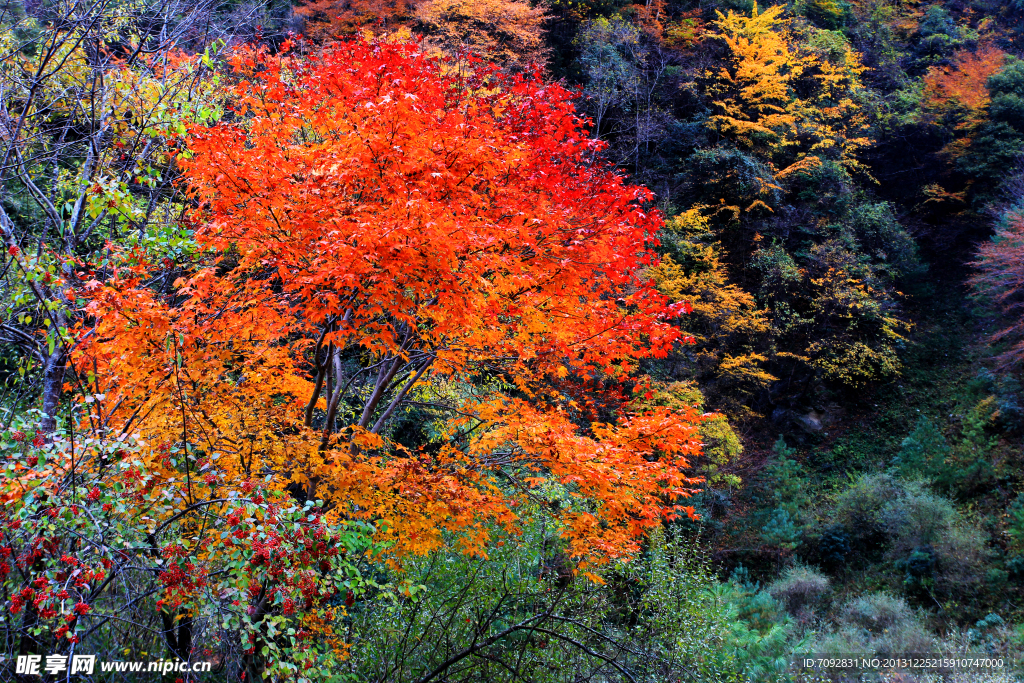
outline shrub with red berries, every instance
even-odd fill
[[[143,624],[155,614],[171,626],[189,617],[194,642],[248,643],[245,649],[269,673],[277,662],[313,662],[338,646],[337,640],[304,638],[302,625],[313,619],[327,635],[344,615],[342,596],[365,589],[355,562],[373,552],[372,526],[333,518],[312,503],[301,506],[285,493],[264,490],[252,479],[233,487],[211,473],[202,478],[220,484],[214,492],[233,488],[222,498],[199,498],[192,502],[174,500],[139,462],[126,442],[74,444],[61,433],[48,440],[38,433],[31,442],[24,427],[8,431],[7,452],[10,476],[0,486],[0,595],[9,596],[0,608],[8,614],[9,640],[42,631],[51,635],[54,652],[64,652],[77,642],[80,651],[102,646],[103,625],[127,618]],[[151,651],[174,645],[156,629]],[[170,458],[177,448],[170,443],[164,451]],[[294,635],[283,641],[280,634],[290,629]]]

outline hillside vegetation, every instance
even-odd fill
[[[8,1],[0,6],[0,612],[0,679],[144,682],[159,674],[110,663],[158,661],[181,682],[717,681],[937,680],[938,670],[848,664],[811,672],[803,660],[968,655],[999,660],[1001,667],[960,667],[951,680],[1014,681],[1024,675],[1024,3],[1020,0],[512,0]]]

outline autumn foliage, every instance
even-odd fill
[[[815,49],[813,42],[795,33],[784,13],[784,5],[778,5],[759,11],[756,2],[751,16],[730,12],[720,15],[708,37],[723,43],[728,53],[724,65],[706,72],[708,92],[714,101],[714,114],[709,122],[724,135],[736,140],[741,147],[761,153],[778,165],[781,172],[807,170],[809,162],[816,162],[821,158],[837,159],[850,168],[859,168],[856,153],[869,144],[867,125],[858,100],[864,89],[859,78],[865,69],[856,53],[845,44],[830,50]]]
[[[939,108],[959,105],[975,116],[979,115],[989,103],[990,99],[987,84],[989,78],[1004,67],[1006,59],[1006,52],[992,45],[984,45],[972,52],[963,51],[956,54],[948,66],[930,68],[924,79],[924,86],[927,102],[930,106]]]
[[[321,42],[351,36],[362,30],[373,30],[378,27],[388,30],[403,25],[413,16],[414,8],[413,4],[407,0],[314,0],[295,7],[295,14],[304,20],[303,36]]]
[[[547,54],[542,27],[546,17],[546,8],[535,3],[513,0],[424,0],[417,6],[416,15],[430,43],[450,54],[471,50],[507,67],[521,70],[544,63]]]
[[[1002,314],[999,328],[992,336],[991,341],[1000,351],[994,359],[1004,369],[1017,368],[1024,359],[1024,282],[1024,218],[1018,212],[1011,212],[1004,220],[992,240],[981,245],[974,265],[979,270],[970,281],[976,292],[990,302]]]
[[[758,307],[755,298],[731,281],[721,257],[722,245],[715,241],[703,212],[707,207],[698,206],[668,221],[663,231],[666,244],[673,248],[649,274],[661,292],[673,299],[684,299],[692,302],[693,311],[681,324],[694,338],[694,347],[688,350],[694,358],[695,373],[702,378],[714,376],[720,392],[722,386],[728,386],[734,394],[747,395],[777,379],[762,368],[767,357],[752,350],[753,344],[770,334],[766,311]],[[738,403],[733,407],[737,413],[742,410]]]
[[[1024,145],[1024,64],[1014,0],[802,0],[798,2],[618,0],[310,0],[246,4],[193,0],[83,5],[14,0],[0,17],[0,238],[0,643],[0,680],[28,681],[26,655],[213,664],[209,677],[182,672],[181,680],[556,683],[581,680],[756,681],[780,674],[801,644],[841,645],[862,605],[939,604],[994,644],[1012,628],[982,629],[1024,584],[1024,535],[1018,372],[1024,359],[1024,171],[1014,169]],[[941,516],[940,535],[917,533],[908,504]],[[900,627],[862,639],[865,651],[889,651]],[[945,299],[965,280],[980,306],[950,307]],[[976,336],[985,326],[993,363],[982,369]],[[956,508],[982,509],[977,530]],[[868,526],[894,541],[881,554]],[[843,467],[865,476],[836,483]],[[857,596],[864,584],[887,594]]]
[[[953,131],[956,137],[943,148],[943,155],[950,161],[966,156],[981,128],[988,120],[991,99],[988,84],[989,79],[1003,69],[1007,60],[1007,53],[992,44],[983,44],[973,51],[958,51],[946,66],[930,68],[923,80],[924,109],[936,122],[945,121]],[[940,186],[929,190],[933,202],[951,199],[962,201],[962,197],[945,194]]]
[[[584,563],[629,554],[645,530],[674,514],[695,480],[686,476],[687,458],[698,452],[695,411],[624,409],[614,424],[586,421],[577,402],[549,387],[558,377],[590,377],[629,387],[639,359],[666,354],[679,335],[668,320],[682,314],[639,275],[651,261],[647,243],[661,221],[642,207],[650,195],[592,159],[598,146],[582,129],[564,89],[472,64],[426,58],[415,45],[357,41],[339,44],[310,62],[246,52],[235,59],[241,82],[229,93],[234,119],[218,126],[190,128],[181,162],[197,209],[192,214],[197,242],[212,260],[176,282],[167,296],[144,285],[159,266],[138,251],[114,279],[89,285],[91,325],[83,328],[76,362],[112,408],[96,417],[139,434],[148,446],[143,457],[163,488],[191,500],[195,477],[204,476],[228,487],[258,476],[301,497],[324,500],[332,517],[371,521],[394,557],[439,547],[454,538],[465,550],[485,554],[491,528],[513,531],[538,497],[557,500],[555,516],[573,557]],[[418,442],[402,439],[395,426],[413,409],[426,412],[429,430]]]
[[[524,71],[532,65],[542,65],[547,55],[542,26],[547,16],[545,8],[529,2],[489,0],[422,0],[418,3],[406,0],[315,0],[298,6],[294,12],[304,21],[303,35],[319,43],[352,36],[362,32],[388,33],[409,38],[414,30],[423,38],[430,49],[453,54],[471,51],[505,67]]]

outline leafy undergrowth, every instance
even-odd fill
[[[767,455],[750,457],[743,487],[733,492],[703,493],[706,514],[722,573],[775,601],[777,613],[790,621],[790,647],[810,653],[984,652],[1017,657],[1024,651],[1024,507],[1019,498],[1022,444],[1016,386],[987,367],[986,322],[979,311],[947,305],[951,286],[924,281],[908,285],[914,330],[902,352],[903,371],[899,379],[855,397],[822,390],[817,399],[822,428],[810,431],[798,421],[775,426],[776,441]]]

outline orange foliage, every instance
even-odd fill
[[[426,57],[416,45],[359,41],[340,43],[310,62],[245,53],[235,61],[243,81],[230,93],[235,117],[229,124],[191,128],[183,170],[199,209],[192,216],[197,244],[220,259],[178,281],[170,298],[144,285],[153,269],[141,252],[108,283],[91,282],[93,327],[81,334],[76,363],[115,408],[94,418],[144,439],[144,462],[165,489],[191,501],[195,478],[215,473],[228,482],[262,476],[272,486],[328,501],[331,516],[370,520],[396,556],[438,548],[454,535],[465,550],[482,554],[495,525],[513,531],[539,498],[560,500],[555,516],[571,554],[584,565],[633,553],[643,531],[684,510],[679,503],[697,480],[687,476],[688,458],[699,453],[697,411],[624,405],[614,425],[589,421],[571,398],[551,388],[569,374],[626,387],[640,358],[665,355],[680,335],[668,321],[686,308],[671,305],[639,273],[651,263],[647,244],[661,220],[640,207],[652,196],[591,159],[601,143],[591,140],[573,112],[571,92],[533,80],[499,75],[494,69]],[[393,431],[396,419],[414,409],[428,411],[430,444],[405,446]],[[174,464],[166,459],[167,446],[191,456]]]
[[[691,47],[701,39],[706,27],[701,19],[702,12],[700,8],[676,14],[674,18],[669,14],[666,0],[646,0],[646,2],[634,4],[625,9],[624,16],[651,39],[666,47],[681,50]]]
[[[404,23],[412,17],[414,9],[413,4],[410,0],[312,0],[294,8],[295,14],[305,19],[304,34],[315,41],[322,41],[342,36],[352,35],[363,28],[378,25],[388,28]]]
[[[545,8],[522,0],[424,0],[418,7],[416,13],[418,19],[427,30],[431,41],[452,55],[466,48],[473,50],[500,64],[522,70],[533,64],[543,64],[546,59],[542,26],[546,16]]]
[[[649,34],[656,37],[660,37],[664,31],[663,21],[668,18],[665,0],[648,0],[643,4],[635,4],[631,6],[634,11],[635,21],[636,25]]]
[[[988,79],[1002,68],[1005,62],[1006,53],[994,45],[983,45],[973,52],[959,51],[953,56],[951,65],[942,67],[931,67],[924,79],[925,104],[939,110],[957,106],[967,110],[971,119],[977,120],[983,113],[989,102]]]
[[[988,79],[1003,68],[1007,54],[993,45],[982,45],[975,52],[959,51],[953,57],[950,66],[930,68],[924,78],[923,103],[926,116],[946,118],[956,132],[956,137],[943,148],[942,153],[947,159],[953,160],[964,156],[970,149],[977,131],[988,119],[987,113],[990,97],[987,85]],[[948,200],[951,196],[939,187],[939,194],[925,190],[930,202]]]

